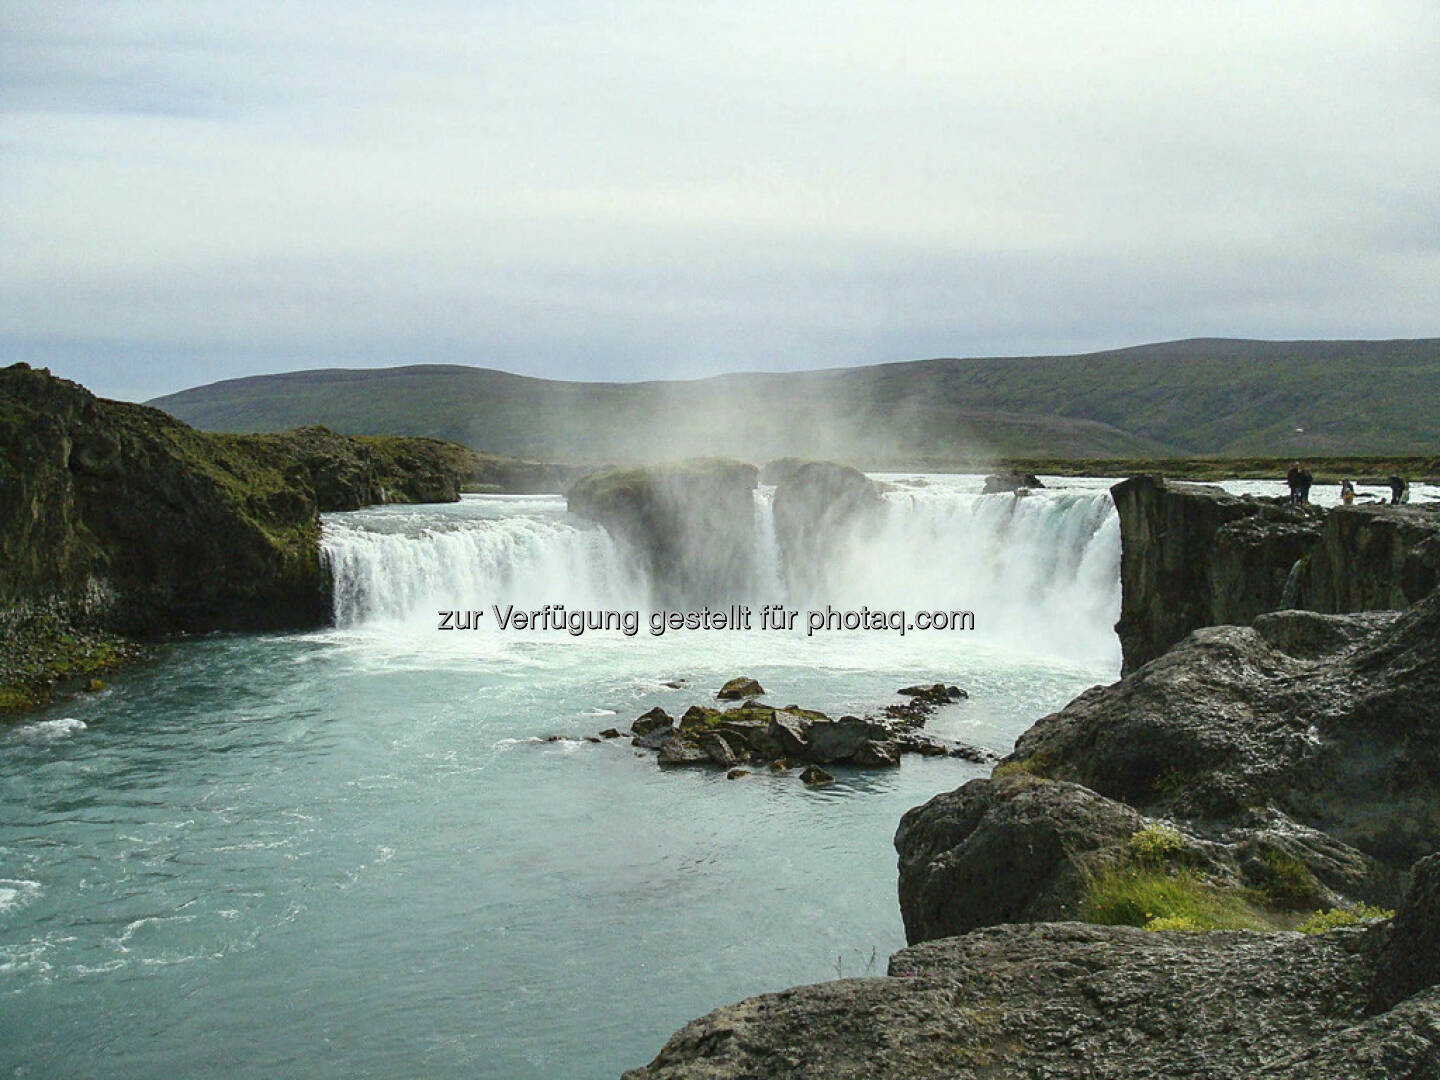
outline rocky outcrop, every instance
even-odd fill
[[[741,700],[752,697],[765,696],[765,690],[758,681],[752,678],[742,676],[728,680],[716,694],[717,698],[723,700]]]
[[[1008,472],[985,476],[981,494],[1008,493],[1044,487],[1043,482],[1034,474],[1018,472]]]
[[[112,633],[146,637],[178,631],[249,630],[322,625],[330,618],[329,582],[319,556],[319,512],[376,502],[454,500],[469,464],[469,450],[426,439],[346,437],[316,427],[277,435],[239,436],[200,433],[155,408],[100,399],[78,385],[20,364],[0,370],[0,653],[10,658],[0,671],[0,703],[33,704],[60,672],[104,671],[128,650]],[[77,652],[74,640],[91,642]]]
[[[899,691],[911,698],[905,705],[885,707],[882,718],[847,716],[836,718],[792,704],[778,709],[751,699],[727,710],[698,705],[689,707],[677,722],[659,706],[638,717],[631,726],[633,746],[658,751],[657,761],[664,766],[712,765],[730,769],[739,764],[769,762],[782,771],[792,766],[844,764],[864,768],[897,767],[903,754],[916,753],[928,756],[954,755],[976,763],[994,761],[993,751],[934,739],[920,732],[926,719],[941,706],[967,697],[961,688],[936,684]],[[889,716],[891,708],[899,711],[897,716]]]
[[[180,630],[245,629],[322,624],[328,617],[328,588],[318,555],[319,520],[316,496],[303,463],[257,449],[243,437],[204,435],[153,408],[99,399],[78,385],[18,365],[0,373],[0,607],[64,603],[77,620],[128,633],[146,634]]]
[[[1389,867],[1401,869],[1440,846],[1440,637],[1440,594],[1435,594],[1388,620],[1368,615],[1333,618],[1331,628],[1353,623],[1347,632],[1335,631],[1337,652],[1318,652],[1312,637],[1293,656],[1276,646],[1300,636],[1282,629],[1288,621],[1308,625],[1313,617],[1278,613],[1262,622],[1262,629],[1225,626],[1201,629],[1172,651],[1111,686],[1089,690],[1059,712],[1041,719],[1018,740],[1011,762],[1052,778],[1073,781],[1151,814],[1213,823],[1229,822],[1257,808],[1272,807],[1303,826],[1319,830]]]
[[[1159,655],[1199,627],[1226,624],[1247,625],[1260,614],[1282,608],[1300,608],[1326,613],[1403,608],[1433,590],[1440,570],[1440,513],[1422,506],[1293,507],[1280,500],[1233,496],[1214,486],[1167,481],[1142,475],[1112,487],[1121,527],[1122,612],[1117,628],[1127,673]]]
[[[807,462],[788,469],[779,479],[773,499],[773,516],[790,597],[820,597],[833,595],[826,572],[844,564],[835,557],[860,533],[876,524],[884,506],[878,485],[857,469],[829,462]]]
[[[662,605],[725,603],[741,598],[753,575],[755,529],[753,491],[758,477],[754,466],[724,459],[705,459],[636,469],[604,469],[584,475],[570,486],[567,496],[569,511],[601,524],[645,564],[658,595],[653,599]]]
[[[1086,875],[1100,866],[1144,826],[1144,818],[1136,811],[1075,784],[1046,782],[1024,774],[998,780],[978,779],[909,811],[902,819],[894,841],[899,855],[899,894],[907,941],[913,944],[1002,923],[1078,919]]]
[[[1132,835],[1163,820],[1184,847],[1183,865],[1203,873],[1209,884],[1246,890],[1277,908],[1319,908],[1363,902],[1390,906],[1399,898],[1406,867],[1440,845],[1440,712],[1440,593],[1403,612],[1331,616],[1289,611],[1266,615],[1253,628],[1213,627],[1197,631],[1179,646],[1113,685],[1091,689],[1026,732],[989,780],[976,780],[907,813],[896,835],[902,913],[910,943],[1003,922],[1078,917],[1086,881],[1101,867],[1119,862]]]
[[[1325,512],[1317,507],[1296,507],[1228,494],[1218,487],[1173,482],[1141,475],[1111,488],[1121,527],[1121,615],[1115,629],[1121,641],[1124,671],[1131,671],[1169,649],[1196,628],[1220,624],[1248,624],[1255,616],[1281,607],[1286,584],[1293,567],[1319,539]]]
[[[1364,1016],[1380,930],[1348,929],[1322,934],[1150,933],[1132,928],[1058,923],[995,927],[902,950],[891,958],[888,977],[844,979],[751,998],[691,1022],[673,1036],[649,1065],[625,1074],[626,1080],[795,1080],[819,1077],[835,1080],[903,1077],[907,1080],[1087,1080],[1094,1077],[1204,1077],[1208,1080],[1352,1080],[1440,1076],[1440,990],[1426,988],[1378,1015]]]

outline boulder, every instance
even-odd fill
[[[1001,923],[1077,918],[1086,875],[1112,857],[1115,851],[1145,824],[1138,812],[1076,784],[1049,782],[1021,775],[1002,779],[977,779],[905,813],[893,841],[899,855],[899,899],[908,942],[912,944]]]
[[[740,700],[765,695],[765,690],[757,680],[747,677],[736,677],[726,682],[716,694],[717,698],[723,700]],[[746,702],[752,706],[759,703],[753,702]]]
[[[809,731],[812,721],[801,713],[777,709],[773,716],[768,729],[768,735],[781,746],[787,756],[795,760],[806,761],[809,748]]]
[[[1006,493],[1044,487],[1043,482],[1034,474],[1019,472],[1008,472],[985,476],[982,494]]]
[[[656,730],[667,729],[673,726],[673,718],[664,710],[657,706],[638,717],[631,725],[631,733],[638,737],[647,735]]]
[[[849,760],[868,742],[877,737],[883,739],[887,733],[883,726],[851,716],[846,716],[836,720],[822,720],[811,723],[808,729],[808,745],[805,749],[805,759],[820,764],[825,764]]]
[[[867,740],[854,753],[851,760],[854,765],[862,767],[898,767],[900,763],[900,747],[893,741]]]
[[[727,769],[735,766],[738,762],[739,758],[734,748],[722,734],[714,732],[710,732],[700,736],[699,745],[711,762]]]
[[[1304,660],[1275,648],[1258,629],[1222,625],[1199,630],[1174,649],[1111,686],[1089,690],[1021,735],[1010,761],[1028,771],[1078,783],[1147,812],[1215,823],[1233,822],[1259,808],[1270,807],[1361,852],[1398,877],[1418,858],[1440,847],[1440,631],[1440,594],[1433,594],[1392,619],[1348,615],[1350,628],[1332,621],[1328,634],[1350,642],[1342,652]],[[1393,907],[1394,890],[1376,880],[1364,887],[1380,891],[1362,898]]]
[[[800,779],[805,785],[813,787],[829,785],[834,782],[834,776],[818,766],[813,764],[808,766],[801,772]]]
[[[1411,995],[1440,983],[1440,853],[1421,859],[1412,870],[1408,892],[1388,930],[1369,989],[1368,1010],[1372,1013],[1384,1012]]]
[[[688,766],[708,763],[711,759],[706,751],[697,743],[670,733],[659,745],[658,761],[661,766]]]

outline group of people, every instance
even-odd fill
[[[1289,504],[1295,506],[1308,504],[1310,490],[1313,485],[1313,477],[1309,470],[1302,467],[1299,462],[1292,462],[1286,477],[1290,492]],[[1390,476],[1387,482],[1391,492],[1390,505],[1408,503],[1410,495],[1409,484],[1405,478],[1398,476]],[[1341,481],[1341,500],[1344,505],[1352,505],[1356,498],[1354,483],[1347,478]]]

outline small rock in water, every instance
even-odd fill
[[[585,735],[585,741],[593,743],[600,743],[603,741],[600,736],[594,735]]]
[[[809,765],[800,775],[800,779],[808,786],[824,786],[834,782],[835,777],[817,765]]]
[[[662,682],[662,686],[672,689],[681,689],[684,685],[684,680],[671,680]]]
[[[670,728],[673,724],[673,718],[658,706],[643,714],[634,721],[631,727],[632,734],[638,737],[643,736],[655,731]]]
[[[102,679],[92,678],[86,685],[86,691],[94,693],[105,690],[105,684]]]
[[[737,677],[726,682],[718,692],[716,696],[722,700],[739,700],[765,695],[765,690],[755,679],[747,677]]]
[[[698,746],[678,737],[672,736],[659,747],[658,762],[663,766],[684,766],[704,764],[710,761],[707,753]]]
[[[780,773],[787,772],[789,767],[786,760],[782,758],[774,760],[770,763],[769,767],[773,772]]]
[[[618,729],[612,727],[604,730],[599,733],[601,738],[608,739],[612,739],[621,737],[621,734]]]
[[[727,779],[734,780],[749,775],[749,770],[742,768],[732,768],[727,773]]]

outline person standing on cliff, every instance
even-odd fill
[[[1355,500],[1355,490],[1352,481],[1348,479],[1344,479],[1341,483],[1341,500],[1343,504],[1348,506],[1353,504]]]
[[[1300,466],[1300,462],[1292,461],[1290,465],[1290,471],[1284,474],[1284,482],[1290,485],[1290,506],[1297,507],[1300,503]]]
[[[1409,482],[1400,476],[1390,476],[1388,483],[1392,493],[1391,506],[1409,502]]]

